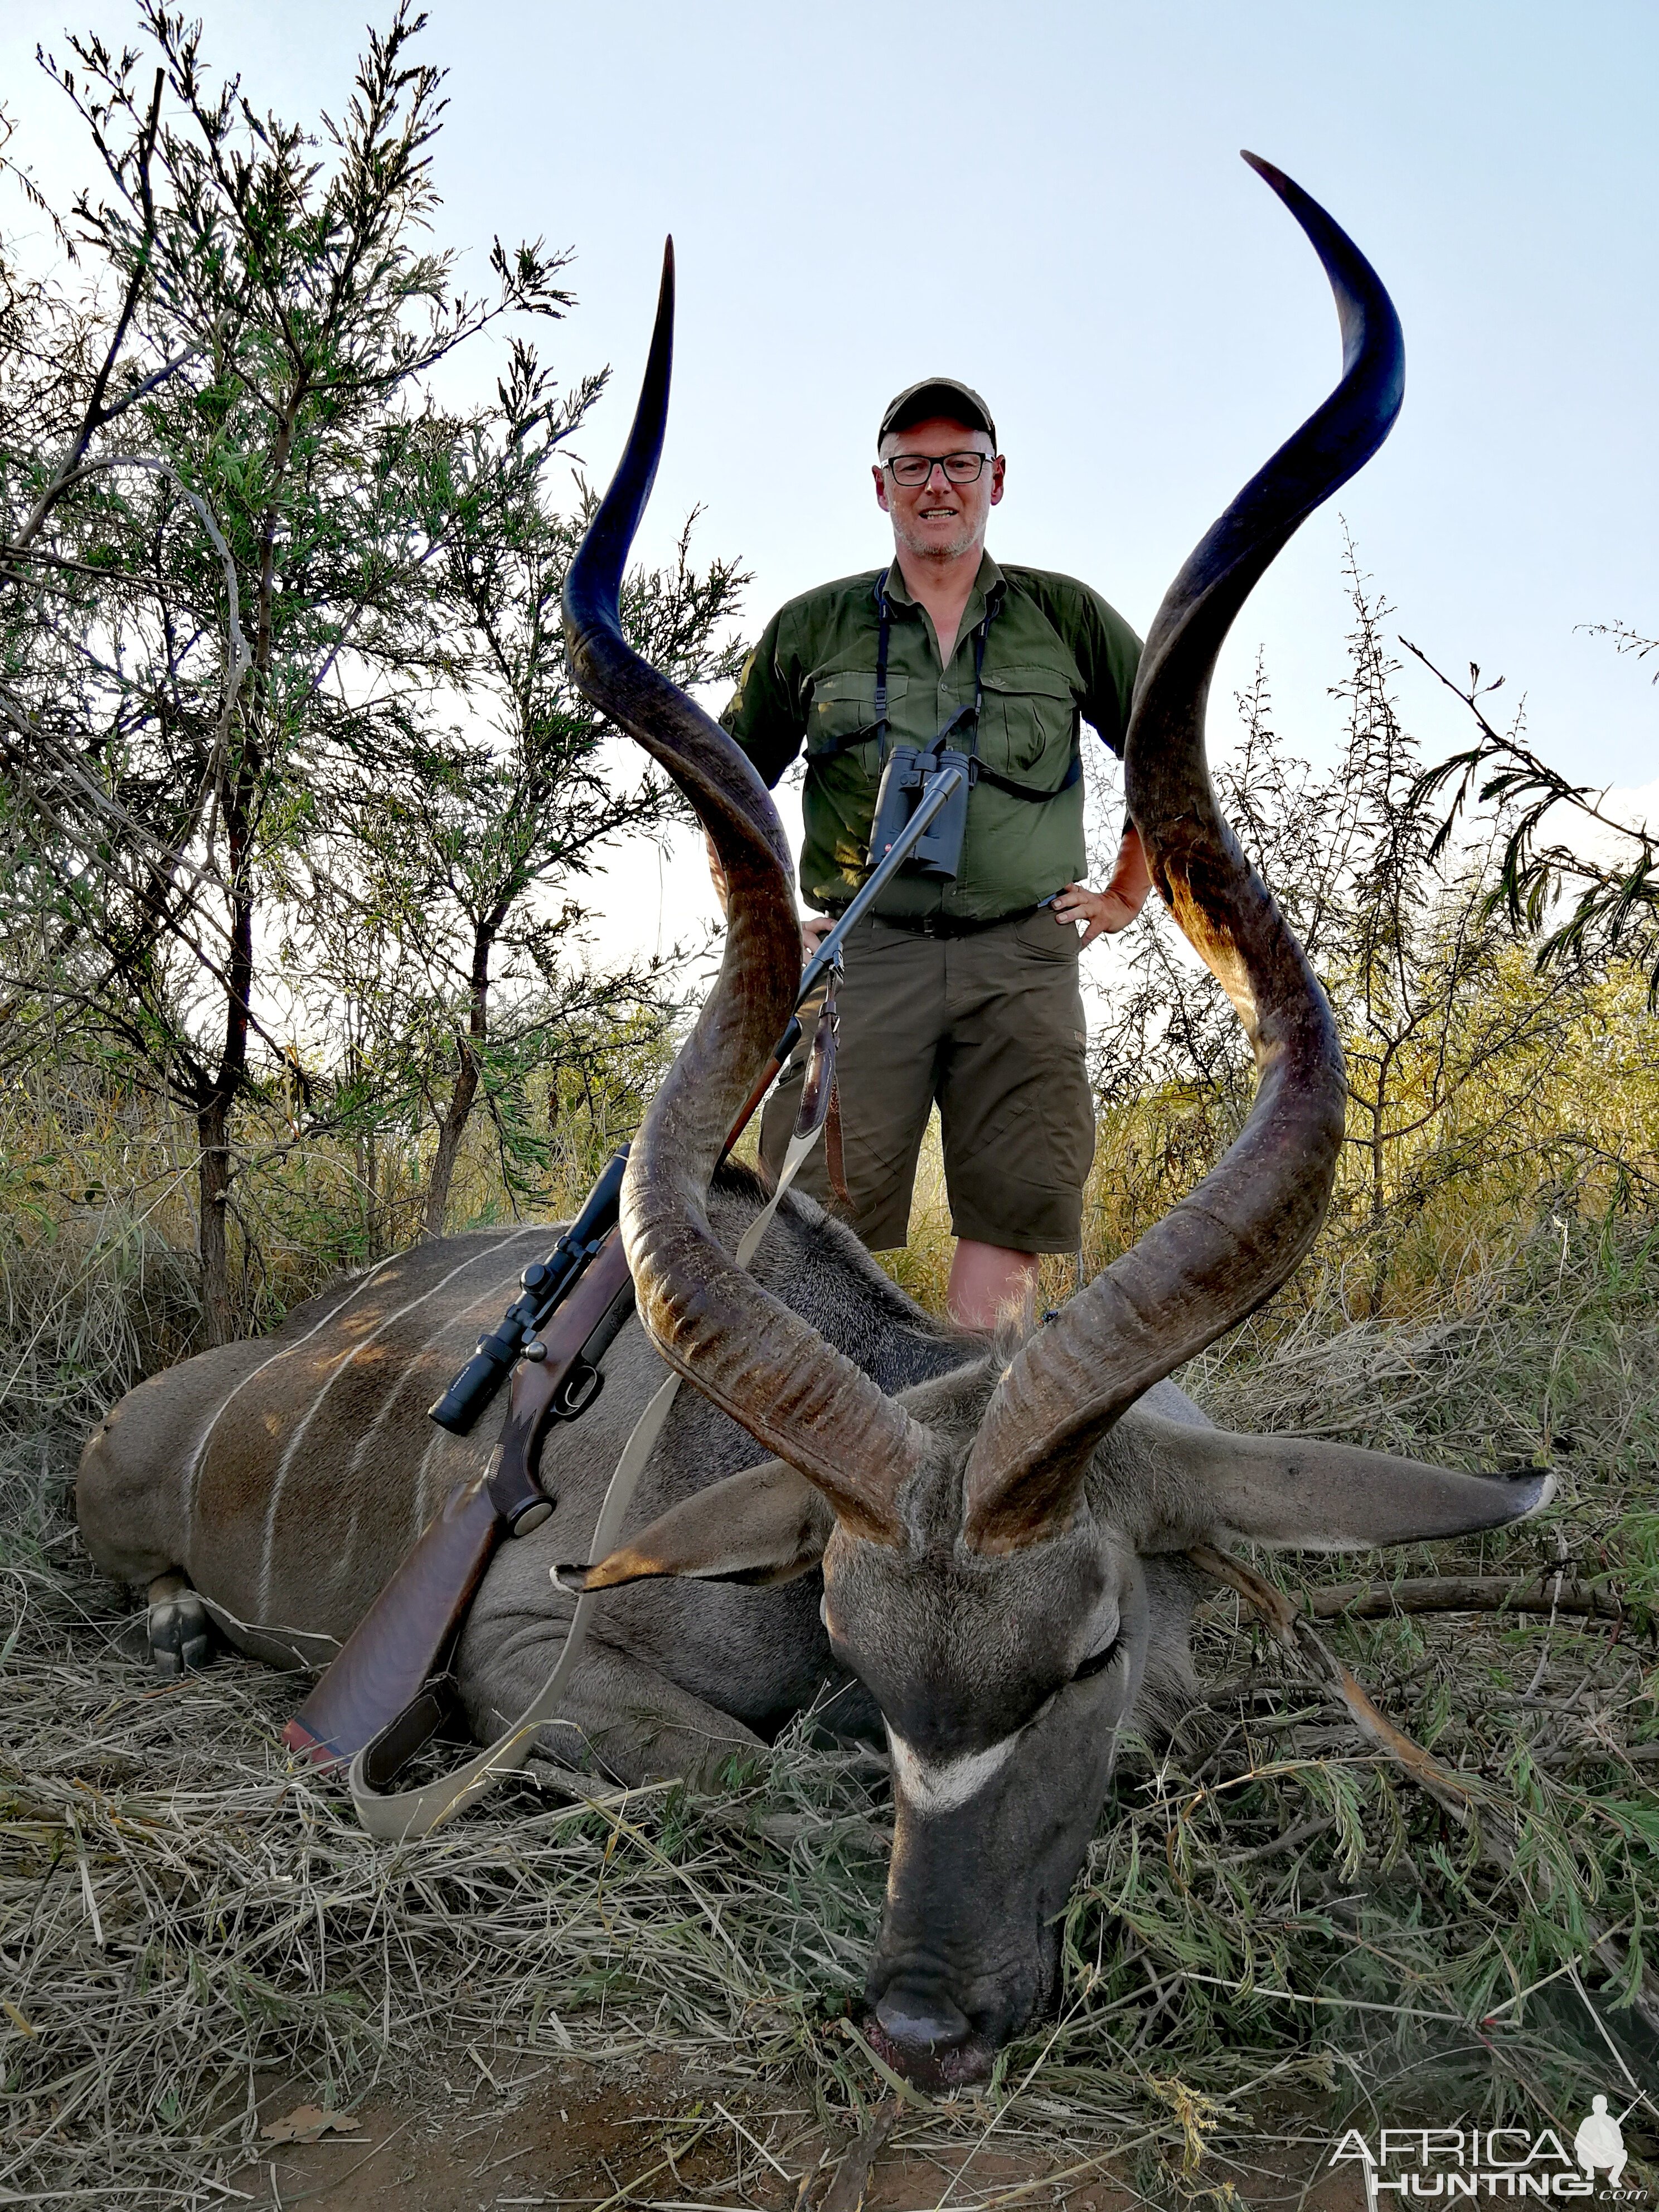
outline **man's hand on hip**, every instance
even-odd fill
[[[1085,924],[1079,946],[1085,949],[1103,933],[1114,933],[1127,927],[1139,915],[1151,889],[1151,878],[1139,835],[1132,824],[1127,824],[1109,883],[1103,893],[1095,893],[1084,885],[1073,883],[1055,896],[1050,909],[1060,925]]]
[[[1139,906],[1110,886],[1103,892],[1094,892],[1085,885],[1073,884],[1056,895],[1049,908],[1058,926],[1085,925],[1079,940],[1079,949],[1085,948],[1103,934],[1121,931],[1136,918]]]

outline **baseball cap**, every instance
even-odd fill
[[[939,416],[957,420],[971,428],[983,429],[996,447],[995,426],[983,398],[968,385],[952,378],[934,377],[919,380],[892,398],[881,418],[878,436],[878,446],[890,433],[902,431],[920,422]]]

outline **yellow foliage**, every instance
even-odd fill
[[[1595,1216],[1626,1200],[1648,1211],[1659,1190],[1659,1019],[1647,1010],[1644,976],[1631,967],[1564,994],[1558,1019],[1547,1025],[1521,1020],[1536,1011],[1540,987],[1525,951],[1510,947],[1499,961],[1498,985],[1462,1010],[1451,1033],[1411,1040],[1392,1062],[1381,1153],[1381,1200],[1369,1116],[1354,1107],[1328,1220],[1308,1261],[1282,1297],[1299,1305],[1331,1308],[1329,1317],[1405,1317],[1457,1304],[1461,1285],[1501,1265],[1551,1214]],[[1197,1085],[1170,1085],[1103,1110],[1085,1199],[1082,1270],[1086,1279],[1105,1266],[1209,1172],[1237,1129],[1237,1109]],[[935,1121],[922,1153],[908,1249],[882,1256],[893,1278],[923,1304],[942,1311],[951,1258],[949,1214]],[[1079,1263],[1063,1256],[1044,1261],[1040,1296],[1053,1306],[1076,1287]],[[1449,1058],[1477,1059],[1489,1055],[1444,1103],[1436,1104]],[[1352,1069],[1364,1069],[1365,1040],[1345,1039]]]

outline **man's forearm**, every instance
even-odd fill
[[[1132,823],[1126,823],[1119,849],[1106,890],[1106,896],[1114,897],[1129,909],[1129,919],[1138,915],[1152,888],[1152,878],[1139,833]]]

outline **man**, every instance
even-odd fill
[[[807,904],[832,917],[863,882],[881,772],[894,744],[928,747],[956,717],[947,744],[975,760],[963,840],[954,876],[906,867],[848,942],[841,995],[840,1116],[852,1224],[872,1249],[905,1243],[916,1159],[932,1104],[939,1103],[946,1182],[957,1243],[948,1289],[951,1316],[964,1327],[990,1328],[1006,1307],[1031,1299],[1041,1253],[1076,1251],[1094,1130],[1078,966],[1081,948],[1133,920],[1151,887],[1138,835],[1127,826],[1106,890],[1086,888],[1079,719],[1121,754],[1140,644],[1114,609],[1076,580],[1024,568],[1000,568],[984,550],[989,510],[1003,498],[1006,472],[986,403],[955,379],[932,378],[900,393],[881,418],[874,492],[894,531],[889,568],[826,586],[787,605],[765,629],[722,720],[770,787],[806,748],[800,884]],[[763,1122],[762,1154],[775,1175],[796,1111],[804,1060],[781,1079]],[[821,1147],[801,1179],[824,1203],[833,1203]],[[821,918],[805,926],[809,949],[831,926]]]

